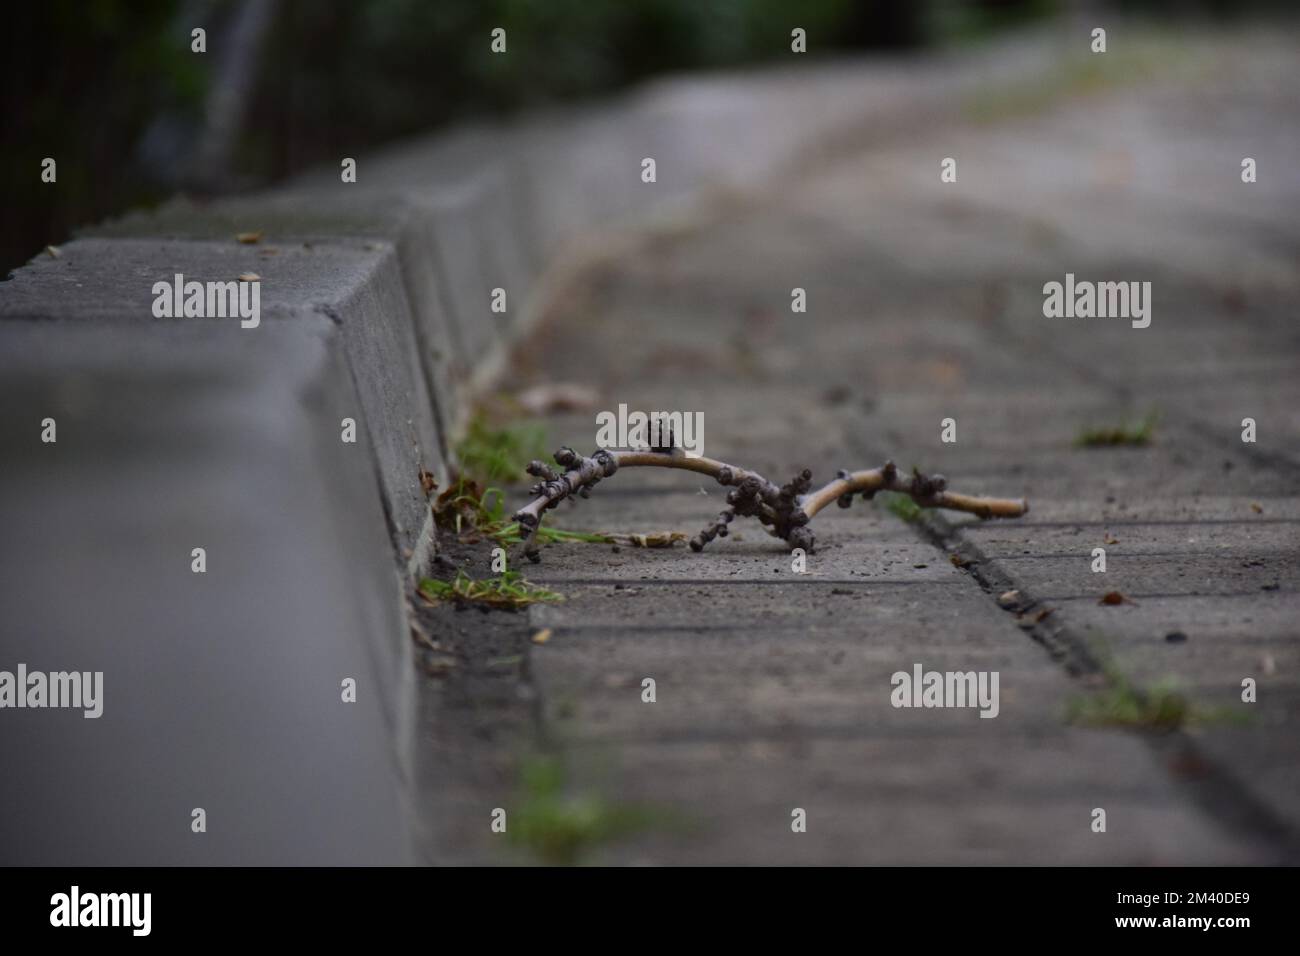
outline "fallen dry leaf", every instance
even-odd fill
[[[1119,605],[1125,603],[1134,603],[1120,592],[1113,590],[1104,594],[1099,601],[1100,604],[1107,605]]]
[[[236,234],[236,240],[242,244],[256,244],[263,238],[263,231],[259,230],[257,231],[243,232]]]
[[[1192,777],[1203,776],[1210,772],[1212,768],[1208,762],[1194,753],[1184,751],[1176,754],[1170,759],[1169,767],[1175,774]]]
[[[260,281],[260,277],[257,273],[246,272],[248,273],[243,273],[238,277],[240,281],[252,282],[255,281]]]
[[[1262,506],[1257,503],[1253,502],[1250,505],[1253,512],[1257,514],[1262,514],[1263,510]]]
[[[425,469],[421,468],[419,474],[420,483],[424,494],[427,498],[437,487],[437,483],[432,474]]]
[[[53,258],[61,258],[62,252],[59,247],[52,245],[47,245],[45,248],[47,253]]]
[[[1108,532],[1104,536],[1104,544],[1108,545],[1114,545],[1119,543],[1119,540],[1115,538]]]
[[[544,644],[549,640],[553,633],[551,628],[545,628],[534,634],[531,639],[534,644]]]
[[[1019,603],[1020,599],[1020,592],[1017,590],[1011,590],[1001,594],[997,599],[997,603],[1004,608],[1012,607]]]

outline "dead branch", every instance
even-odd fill
[[[813,492],[811,471],[804,469],[788,483],[779,487],[761,475],[714,459],[687,457],[678,447],[668,451],[597,451],[587,458],[564,446],[553,455],[562,472],[536,459],[528,465],[527,472],[541,480],[530,489],[535,498],[513,515],[520,527],[525,555],[535,562],[541,558],[535,538],[544,513],[572,496],[586,498],[600,481],[613,475],[621,468],[644,467],[674,468],[708,475],[730,489],[726,498],[728,506],[689,543],[693,551],[699,551],[716,537],[725,537],[734,517],[756,517],[771,534],[786,541],[790,547],[813,551],[816,538],[807,523],[832,501],[846,509],[858,493],[867,501],[882,489],[907,495],[921,507],[963,511],[983,518],[1018,517],[1029,511],[1025,500],[974,497],[947,491],[947,480],[941,475],[901,474],[892,461],[879,468],[852,472],[840,471],[835,479]]]

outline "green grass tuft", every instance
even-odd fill
[[[1158,730],[1175,730],[1187,721],[1191,708],[1186,698],[1175,690],[1171,682],[1163,682],[1143,691],[1134,687],[1124,679],[1095,694],[1073,698],[1067,703],[1067,722],[1092,726],[1117,726]]]
[[[1072,698],[1066,705],[1066,721],[1080,725],[1118,727],[1156,731],[1173,731],[1188,725],[1215,722],[1245,722],[1249,716],[1226,708],[1208,708],[1195,705],[1179,690],[1176,683],[1170,679],[1159,681],[1146,688],[1138,687],[1128,680],[1113,662],[1105,662],[1103,668],[1108,685],[1096,693]]]
[[[566,794],[564,771],[559,761],[551,758],[528,761],[523,768],[520,804],[509,816],[506,831],[511,842],[525,848],[547,865],[574,865],[595,847],[647,829],[658,824],[661,815],[644,806],[614,803],[594,793]]]
[[[535,536],[535,540],[540,544],[547,544],[559,542],[605,543],[615,543],[618,539],[612,536],[598,533],[578,532],[552,528],[546,525],[544,519]],[[493,539],[503,545],[519,544],[523,541],[518,523],[513,522],[488,532]]]
[[[886,492],[878,492],[875,500],[879,502],[891,513],[902,520],[909,523],[917,521],[922,515],[923,509],[908,495],[897,492]]]
[[[546,431],[540,424],[522,423],[495,428],[490,426],[482,416],[476,416],[471,422],[464,438],[457,447],[456,454],[462,477],[479,484],[514,484],[527,479],[526,468],[529,462],[535,459],[544,460],[548,457]]]
[[[422,594],[434,601],[452,601],[468,604],[477,604],[495,608],[516,609],[536,603],[548,603],[564,600],[560,594],[532,584],[524,579],[518,572],[507,571],[496,577],[479,580],[472,579],[461,569],[453,580],[447,581],[428,578],[421,580],[419,587]]]
[[[1159,416],[1158,411],[1151,411],[1142,420],[1135,422],[1126,422],[1118,426],[1097,428],[1087,427],[1081,429],[1075,440],[1075,446],[1082,447],[1145,446],[1151,443]]]

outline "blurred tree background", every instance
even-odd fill
[[[41,0],[12,8],[4,39],[0,181],[5,227],[0,236],[0,274],[16,268],[44,246],[66,240],[75,227],[182,191],[201,197],[264,185],[318,163],[471,116],[498,115],[530,106],[592,96],[662,72],[725,67],[788,59],[791,28],[807,29],[810,58],[867,49],[902,49],[964,40],[1055,13],[1065,0]],[[496,26],[507,30],[508,55],[492,55],[488,38]],[[42,158],[57,160],[57,184],[40,182]],[[206,53],[191,52],[191,30],[206,29]],[[1233,7],[1229,0],[1206,0],[1202,8]],[[1147,0],[1156,11],[1185,4]]]

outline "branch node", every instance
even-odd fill
[[[792,529],[786,539],[792,549],[797,548],[801,548],[807,553],[811,553],[814,551],[815,537],[811,529],[804,527],[797,527]]]
[[[601,449],[594,453],[592,457],[601,467],[605,477],[609,477],[615,474],[618,469],[618,462],[616,457],[607,450]]]

